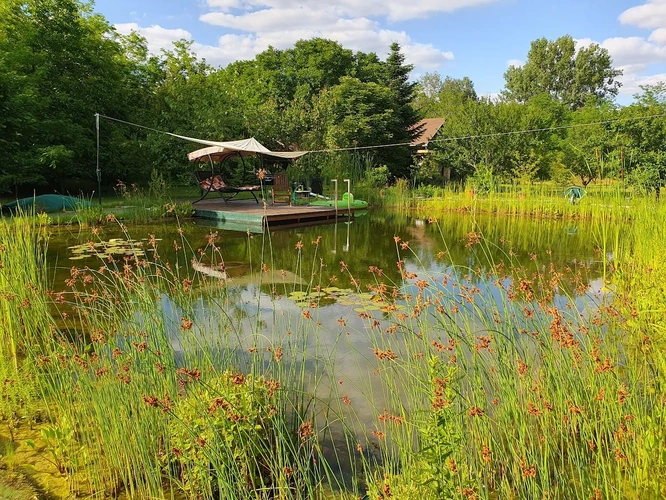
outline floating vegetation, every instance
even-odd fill
[[[380,296],[373,293],[360,293],[356,292],[352,289],[344,289],[336,287],[323,288],[318,291],[296,291],[292,292],[287,296],[290,300],[294,301],[297,306],[304,308],[311,307],[313,303],[331,303],[335,302],[340,305],[350,307],[355,307],[354,311],[359,312],[365,312],[378,311],[382,310],[383,299]],[[397,307],[402,308],[405,306],[393,306],[395,311]]]
[[[104,259],[111,257],[144,257],[147,252],[154,252],[154,248],[144,249],[145,241],[130,240],[126,240],[118,238],[112,238],[107,241],[86,243],[68,247],[68,249],[72,255],[68,260],[81,260],[95,257]],[[154,241],[161,241],[157,239]]]

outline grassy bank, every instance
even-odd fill
[[[410,189],[406,183],[398,182],[395,186],[383,189],[364,189],[362,185],[356,197],[369,200],[372,205],[414,210],[421,213],[456,212],[549,218],[584,219],[597,217],[610,212],[615,218],[626,219],[639,209],[655,205],[655,197],[642,195],[624,187],[620,184],[598,185],[590,185],[585,190],[585,195],[574,203],[566,196],[565,189],[558,187],[551,183],[540,183],[522,186],[502,186],[492,190],[482,191],[456,184],[450,184],[445,187],[426,186],[418,189]]]

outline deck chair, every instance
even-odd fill
[[[237,187],[228,186],[219,174],[211,177],[210,173],[202,171],[195,171],[195,177],[202,191],[202,196],[193,203],[203,200],[210,192],[218,192],[226,204],[240,193],[249,192],[258,204],[259,200],[255,193],[262,190],[261,185],[249,185]]]
[[[289,184],[288,176],[286,172],[278,173],[273,175],[272,198],[272,203],[274,204],[277,202],[285,202],[291,204],[291,190]]]

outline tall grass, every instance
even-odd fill
[[[413,209],[420,212],[438,212],[455,211],[476,214],[489,213],[501,215],[517,215],[537,217],[578,219],[593,218],[611,209],[615,219],[628,219],[637,209],[654,204],[654,197],[639,196],[620,185],[605,186],[601,189],[591,185],[586,189],[587,193],[582,199],[573,204],[564,196],[564,190],[548,183],[541,183],[527,186],[504,186],[500,189],[482,193],[458,184],[451,184],[441,188],[430,186],[412,190],[400,185],[382,190],[373,196],[373,202],[378,205]]]
[[[3,219],[3,284],[12,289],[2,293],[3,310],[10,311],[12,303],[29,293],[31,315],[2,315],[8,326],[4,344],[14,353],[23,345],[31,366],[38,365],[38,383],[52,416],[49,450],[59,470],[87,484],[88,494],[114,496],[124,491],[132,498],[168,497],[179,491],[193,498],[287,498],[315,496],[324,468],[315,462],[316,445],[307,401],[296,389],[303,374],[297,348],[306,337],[293,338],[293,347],[274,348],[270,364],[260,352],[261,334],[241,315],[241,324],[234,323],[233,306],[223,287],[160,260],[158,240],[150,240],[154,259],[100,260],[98,269],[72,267],[65,291],[46,293],[43,279],[17,273],[25,256],[13,236],[19,228],[38,277],[45,273],[38,264],[43,258],[35,236],[43,229],[27,219]],[[212,323],[201,310],[203,299],[197,288],[218,289],[219,310]],[[218,252],[213,234],[201,258],[215,260]],[[182,263],[187,267],[192,254],[184,251]],[[173,244],[188,248],[184,240]],[[215,310],[216,302],[210,302],[208,310]],[[248,342],[253,355],[243,348]]]
[[[29,357],[52,417],[52,449],[64,471],[86,483],[87,494],[112,497],[124,491],[131,498],[324,498],[327,494],[344,498],[658,498],[664,495],[663,351],[657,349],[663,326],[663,303],[634,301],[650,294],[629,277],[647,264],[661,271],[661,261],[649,256],[660,244],[642,242],[647,233],[658,230],[658,210],[634,212],[632,248],[620,248],[616,227],[605,217],[595,237],[604,255],[612,248],[618,272],[604,277],[617,283],[616,295],[590,286],[590,263],[575,262],[563,270],[552,265],[547,254],[520,261],[509,242],[495,242],[475,228],[466,235],[470,266],[453,265],[448,259],[449,242],[435,217],[428,220],[440,230],[440,266],[425,265],[408,243],[394,236],[400,280],[389,281],[380,262],[370,268],[374,280],[362,284],[342,261],[339,272],[348,275],[358,294],[370,294],[365,305],[339,318],[330,318],[316,293],[300,308],[286,306],[294,288],[314,293],[330,284],[319,256],[319,240],[312,242],[311,261],[304,261],[303,243],[295,246],[295,270],[305,284],[286,283],[275,268],[269,232],[261,242],[263,262],[252,262],[265,278],[259,286],[260,304],[191,269],[192,257],[214,266],[223,260],[215,233],[209,236],[207,247],[193,253],[184,238],[173,242],[179,256],[168,264],[160,256],[163,243],[152,237],[148,258],[100,259],[98,266],[73,267],[64,290],[47,294],[39,264],[34,276],[15,270],[24,257],[41,258],[39,226],[18,218],[7,222],[0,242],[12,237],[14,223],[32,235],[21,245],[3,245],[3,286],[23,289],[34,280],[30,303],[34,310],[34,327],[15,314],[4,319],[10,324],[2,347]],[[7,311],[13,296],[4,293],[0,298]]]
[[[653,374],[645,370],[646,358],[629,360],[629,344],[610,297],[594,296],[584,283],[585,264],[563,272],[535,259],[534,268],[510,268],[493,275],[483,275],[474,269],[451,267],[439,274],[405,270],[399,293],[407,293],[407,310],[393,312],[393,321],[372,328],[375,358],[374,375],[382,382],[385,408],[379,407],[368,439],[381,449],[371,496],[391,493],[398,498],[449,498],[454,496],[516,498],[656,498],[662,495],[664,455],[645,452],[648,441],[659,448],[664,444],[644,430],[661,415],[660,394],[654,392]],[[470,234],[470,253],[489,256],[481,234]],[[404,242],[398,247],[399,261],[417,258]],[[387,308],[398,305],[386,297]]]

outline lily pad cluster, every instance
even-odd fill
[[[357,292],[352,289],[344,289],[336,287],[323,288],[318,291],[295,291],[290,293],[288,298],[294,301],[297,306],[305,308],[310,307],[312,303],[331,303],[335,302],[340,305],[354,308],[353,310],[358,313],[377,311],[388,312],[388,308],[386,304],[379,295],[372,293],[361,293]],[[403,305],[393,306],[394,309],[402,309],[406,307]]]
[[[86,243],[68,247],[71,255],[68,260],[81,260],[95,257],[99,258],[118,257],[142,257],[146,255],[146,252],[154,251],[154,249],[144,249],[145,243],[148,239],[140,240],[126,240],[118,238],[114,238],[107,241]]]

